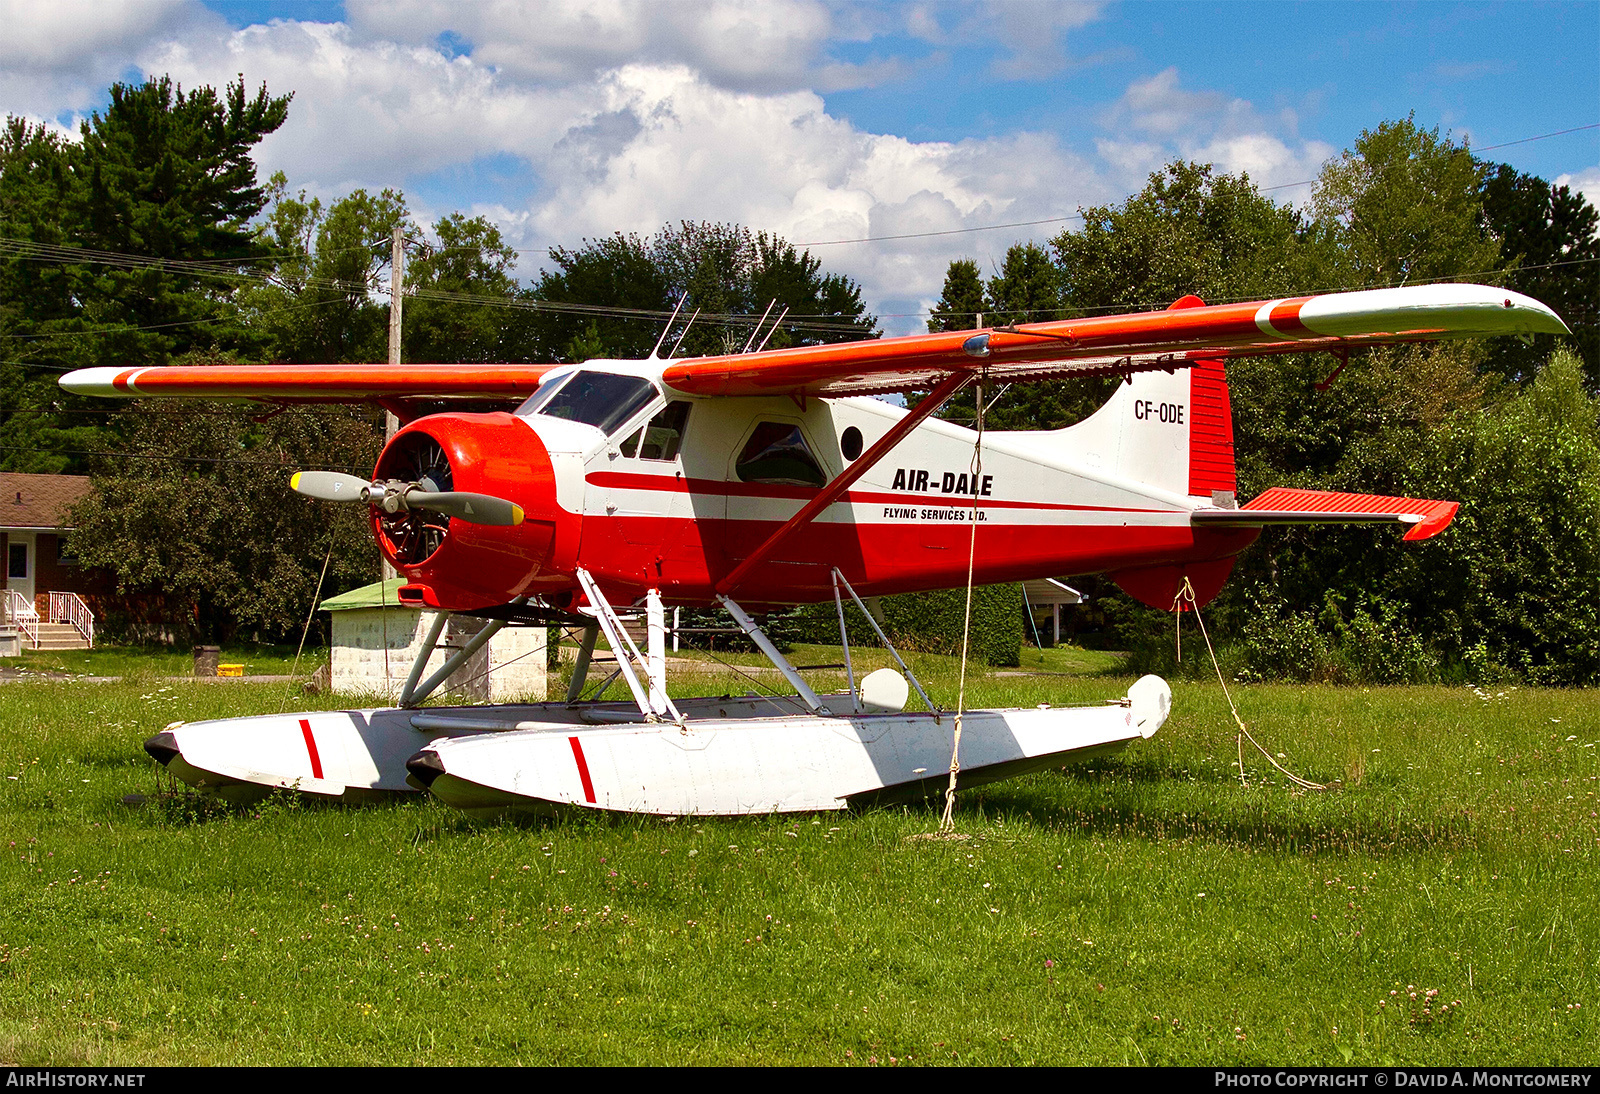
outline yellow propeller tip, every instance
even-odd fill
[[[290,485],[292,490],[298,490],[298,486],[301,476],[301,472],[296,472],[291,476]]]

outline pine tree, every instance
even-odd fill
[[[927,323],[930,332],[975,329],[981,316],[986,322],[991,318],[994,308],[982,281],[977,262],[970,259],[952,260],[948,268],[940,300],[934,305]]]

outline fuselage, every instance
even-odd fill
[[[441,607],[478,607],[524,595],[558,596],[573,589],[578,566],[624,597],[657,588],[668,603],[709,604],[719,584],[804,505],[908,413],[879,399],[701,398],[678,394],[661,383],[662,362],[593,361],[553,372],[514,414],[428,416],[409,424],[390,449],[414,433],[435,439],[452,466],[455,487],[505,496],[528,511],[526,526],[508,531],[449,521],[448,534],[431,554],[394,560],[413,583],[412,598]],[[977,432],[930,418],[919,424],[840,498],[747,571],[731,594],[749,604],[805,603],[832,597],[834,567],[864,596],[951,587],[974,584],[1227,559],[1253,541],[1256,529],[1195,529],[1189,515],[1212,500],[1131,477],[1110,448],[1123,439],[1089,423],[1053,432]],[[1133,402],[1128,417],[1147,450],[1189,453],[1187,379],[1180,395]],[[405,473],[387,451],[379,473]],[[380,524],[380,543],[396,555]]]

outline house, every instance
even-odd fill
[[[1041,645],[1047,636],[1051,645],[1059,644],[1061,636],[1062,607],[1084,603],[1085,598],[1082,593],[1059,580],[1047,578],[1023,582],[1023,591],[1028,612],[1032,619],[1032,631],[1029,637],[1035,638]]]
[[[0,613],[0,653],[9,645],[25,644],[33,648],[87,648],[93,641],[94,618],[83,596],[102,590],[104,576],[78,566],[70,545],[71,508],[90,492],[90,479],[84,476],[0,472],[0,558],[4,559],[3,609]]]
[[[318,607],[331,614],[331,687],[335,693],[369,695],[394,703],[424,643],[435,613],[399,603],[397,591],[406,579],[397,578],[359,588],[323,601]],[[542,627],[504,627],[451,676],[441,693],[456,702],[542,701],[546,694],[546,628]],[[490,621],[453,613],[438,645],[430,657],[424,679]]]

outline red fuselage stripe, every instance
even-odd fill
[[[674,476],[639,473],[602,471],[589,474],[586,479],[591,485],[623,489],[632,489],[671,493],[687,493],[714,496],[747,497],[781,500],[809,500],[819,492],[814,488],[742,483],[702,479],[682,479]],[[961,494],[936,496],[872,491],[849,491],[838,503],[920,505],[971,507],[971,497]],[[1035,509],[1069,511],[1118,512],[1179,512],[1174,510],[1112,506],[1094,506],[984,498],[979,501],[982,509]]]
[[[568,737],[580,777],[586,801],[591,804],[596,803],[596,798],[590,774],[583,751],[580,739],[575,737]]]
[[[313,777],[319,779],[323,779],[323,772],[319,754],[308,719],[300,719],[299,723],[309,758]]]

